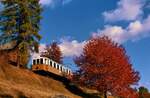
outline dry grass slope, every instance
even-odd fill
[[[100,98],[95,95],[86,93],[82,90],[76,86],[69,85],[68,82],[70,81],[66,80],[64,81],[62,78],[56,79],[55,78],[50,76],[48,77],[43,76],[36,74],[33,72],[29,70],[25,69],[21,69],[11,65],[6,62],[8,61],[5,61],[7,56],[3,54],[0,54],[1,55],[0,58],[0,98]],[[46,72],[45,74],[47,74]]]
[[[29,70],[24,69],[20,69],[16,67],[12,66],[8,64],[1,64],[0,62],[0,97],[7,98],[12,98],[10,97],[19,98],[52,98],[49,96],[61,95],[68,96],[66,97],[73,98],[81,98],[78,96],[73,94],[65,88],[65,86],[60,82],[56,80],[42,76],[38,75],[34,73]],[[20,97],[21,96],[23,97]]]

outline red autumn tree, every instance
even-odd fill
[[[59,46],[58,46],[57,42],[53,42],[52,44],[47,45],[45,49],[46,51],[47,52],[42,52],[41,56],[46,57],[53,60],[58,63],[62,64],[63,63],[62,58],[62,53]]]
[[[101,92],[104,96],[104,98],[107,98],[107,94],[108,92],[115,96],[118,96],[122,98],[137,98],[137,93],[130,87],[133,85],[137,84],[137,83],[139,80],[139,73],[132,68],[132,64],[130,62],[129,58],[126,54],[126,52],[124,48],[120,45],[114,42],[107,37],[105,36],[103,37],[95,37],[90,39],[85,46],[83,50],[83,52],[80,56],[75,58],[75,62],[79,68],[79,69],[75,74],[73,77],[73,81],[80,84],[80,85],[95,89],[96,89]]]

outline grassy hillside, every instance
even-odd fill
[[[16,97],[19,96],[25,96],[31,98],[29,97],[40,98],[44,98],[52,96],[61,95],[68,96],[70,98],[80,98],[80,97],[73,94],[65,88],[65,86],[60,82],[50,78],[44,77],[37,75],[32,72],[28,70],[19,69],[15,67],[9,65],[5,65],[5,67],[3,66],[1,66],[0,71],[0,97],[8,95]]]
[[[21,69],[6,63],[5,58],[6,57],[1,58],[0,56],[0,98],[99,98],[93,95],[89,94],[88,94],[84,92],[76,86],[72,85],[69,84],[69,80],[65,79],[66,78],[59,77],[49,73],[43,72],[37,72],[37,74],[28,69]],[[41,74],[43,75],[39,75],[38,74],[39,74]]]
[[[52,98],[49,96],[54,96],[61,95],[66,96],[70,98],[82,98],[72,93],[68,90],[67,90],[65,86],[62,82],[55,80],[51,78],[46,77],[38,75],[29,70],[24,69],[20,69],[16,67],[5,63],[1,60],[0,67],[0,97],[7,98],[8,96],[8,98],[12,96],[18,98],[23,98],[25,97],[30,98]],[[25,96],[23,97],[19,97],[21,96]]]
[[[74,85],[68,80],[65,78],[55,75],[54,74],[42,71],[35,72],[35,73],[30,70],[26,69],[21,69],[7,63],[9,62],[5,61],[7,56],[3,55],[4,56],[0,56],[0,98],[99,98],[101,97],[97,97],[96,91],[86,89],[82,89]]]

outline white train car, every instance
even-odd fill
[[[36,57],[38,58],[33,58],[32,61],[32,70],[35,71],[42,70],[50,72],[55,74],[63,76],[61,75],[71,75],[72,73],[71,69],[67,67],[65,67],[65,66],[54,61],[46,57]]]

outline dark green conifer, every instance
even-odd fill
[[[1,3],[3,6],[3,8],[0,13],[0,24],[1,36],[4,36],[15,37],[17,42],[16,48],[18,52],[18,56],[17,65],[19,68],[21,61],[25,65],[27,64],[29,57],[30,51],[38,51],[38,44],[41,37],[38,32],[39,32],[40,28],[41,12],[42,11],[41,6],[39,3],[39,0],[5,0],[1,1]]]

